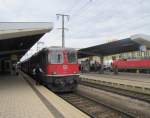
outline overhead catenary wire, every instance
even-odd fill
[[[69,6],[69,10],[68,7],[66,10],[68,15],[70,15],[71,19],[72,20],[76,20],[77,16],[79,16],[83,11],[84,13],[85,8],[92,2],[95,0],[88,0],[84,3],[86,4],[80,5],[81,6],[78,5],[82,2],[82,0],[78,0],[78,2],[74,3],[72,7],[71,6],[71,10]],[[74,13],[74,9],[76,9],[74,8],[78,8],[76,11]],[[80,8],[77,7],[79,6],[79,7]],[[84,1],[85,1],[86,0],[84,0]],[[67,9],[68,9],[68,10],[67,11]]]
[[[137,18],[136,19],[132,21],[132,19],[127,19],[125,22],[123,22],[123,25],[126,25],[127,22],[129,24],[130,23],[132,25],[132,23],[134,23],[134,21],[138,21],[138,20],[141,20],[142,18]],[[83,19],[82,22],[86,21],[85,22],[88,21],[89,19],[86,18],[86,19],[85,19],[85,17],[82,18]],[[97,17],[97,15],[94,16],[94,17],[92,17],[93,20],[97,20],[95,17]],[[102,5],[101,11],[106,6]],[[78,16],[81,15],[81,13],[86,13],[82,11],[80,12],[80,14],[78,14]],[[73,20],[71,20],[71,23],[72,21],[76,21],[77,19],[75,19],[73,18]],[[111,15],[109,16],[111,19],[112,17],[116,17]],[[81,23],[81,17],[79,17],[80,18],[80,23]],[[88,8],[86,9],[86,12]],[[139,16],[142,17],[142,16]],[[85,21],[85,20],[87,20]],[[91,19],[91,18],[90,19]],[[109,19],[109,18],[108,18]],[[79,19],[78,20],[79,20]],[[100,20],[100,19],[99,19]],[[130,22],[131,22],[131,23]]]
[[[65,44],[64,41],[65,43],[64,38],[64,29],[66,28],[61,28],[62,30],[62,47],[66,46],[65,45]],[[77,10],[77,11],[82,9],[86,7],[89,3],[90,2],[93,0],[87,0],[89,1],[85,3],[87,4],[85,4],[81,7],[78,9]],[[58,19],[58,16],[61,16],[59,15],[63,16],[67,16],[67,18],[71,16],[69,15],[59,14],[56,14]],[[73,10],[74,9],[76,8],[74,6],[69,12],[71,13]],[[79,2],[75,3],[77,4],[81,3]],[[63,17],[61,18],[63,19]],[[76,13],[77,13],[77,12],[76,11]],[[74,15],[73,14],[73,16],[74,16]],[[64,21],[65,20],[63,20],[63,21]],[[64,23],[63,22],[63,24],[64,24]],[[59,29],[60,29],[60,28],[59,27]]]
[[[89,11],[88,10],[91,8],[94,10],[97,8],[95,6],[92,6],[92,4],[87,4],[90,5],[87,9],[84,9],[83,11],[80,12],[80,14],[77,15],[80,16],[82,15],[82,16],[85,16],[86,15],[88,16]],[[82,18],[82,19],[73,19],[73,22],[75,20],[77,21],[77,20],[83,21],[83,20],[90,20],[88,19],[87,18],[85,19],[85,17],[79,17],[79,18]],[[104,7],[106,6],[102,4],[105,3],[105,2],[100,3],[100,5],[98,6],[102,11]],[[96,13],[94,17],[91,18],[96,20],[95,17],[99,16]],[[94,2],[96,4],[99,4],[95,2],[99,2],[99,1],[92,1],[93,5],[94,5]],[[97,9],[97,11],[96,12],[98,13],[100,11]],[[82,20],[82,19],[84,19]]]
[[[83,12],[86,7],[93,1],[91,0],[89,0],[84,4],[73,14],[72,13],[72,17],[76,18],[74,17],[76,17]]]
[[[88,1],[82,5],[80,5],[79,10],[78,8],[75,12],[74,10],[77,8],[71,8],[74,9],[70,11],[73,13],[69,15],[71,15],[71,19],[70,22],[75,22],[73,21],[77,22],[75,21],[80,20],[80,25],[82,20],[82,22],[86,22],[90,20],[91,21],[90,19],[92,19],[93,22],[93,20],[95,21],[99,20],[99,24],[100,22],[104,22],[104,20],[95,18],[96,17],[98,16],[96,15],[101,15],[103,8],[105,8],[107,4],[104,4],[108,2],[106,2],[98,1],[99,3],[102,3],[97,7],[100,7],[96,10],[98,10],[95,16],[91,18],[91,17],[88,18],[88,14],[89,10],[88,12],[89,8],[91,11],[91,7],[92,7],[92,11],[96,8],[92,5],[90,4],[86,4],[91,2],[89,1]],[[128,19],[124,22],[121,22],[121,24],[126,25],[126,23],[129,24],[133,25],[131,24],[134,23],[134,20],[130,19]],[[107,16],[108,20],[109,19],[113,17],[116,17],[112,15]],[[78,17],[82,15],[81,14],[86,14],[84,15],[83,16],[87,15],[85,16],[87,16],[86,18],[84,17]],[[137,20],[138,21],[143,18],[138,18],[136,19],[135,18],[135,22]],[[97,4],[97,1],[93,1],[95,2],[94,3],[95,5],[95,3]],[[69,23],[70,26],[72,23]],[[100,28],[99,30],[101,30],[101,26]],[[84,25],[81,26],[84,27]],[[91,27],[94,28],[94,26]],[[79,1],[78,3],[80,3]],[[99,12],[100,10],[100,14]],[[90,31],[92,31],[91,29]],[[101,31],[97,31],[99,32]],[[112,5],[111,6],[112,8]]]
[[[70,16],[73,17],[71,20],[71,21],[69,22],[76,21],[76,20],[79,20],[79,18],[81,18],[81,17],[78,17],[78,19],[75,18],[74,17],[77,17],[73,15]],[[84,11],[88,11],[89,7],[86,10],[83,11],[80,10],[81,12],[79,12],[79,14],[76,15],[80,16],[81,14],[83,14],[83,13],[86,14],[87,12]],[[106,2],[101,3],[101,5],[99,7],[101,10],[100,11],[102,11],[105,6],[105,5],[102,4]],[[95,17],[97,17],[98,15],[101,15],[101,13],[97,14],[95,16],[92,17],[92,19],[98,20]],[[88,21],[89,19],[86,18],[86,19],[83,16],[82,19],[80,19],[80,21],[83,21],[84,22],[83,20],[85,20]],[[113,16],[111,15],[109,16],[111,19]],[[88,6],[85,4],[85,6]],[[95,9],[95,7],[93,7]],[[128,20],[130,20],[129,18]],[[88,3],[89,1],[87,2]],[[99,10],[97,11],[98,12]],[[78,12],[75,12],[78,13]],[[82,9],[82,7],[81,8]],[[83,9],[85,9],[83,8]],[[82,19],[84,19],[82,20]],[[113,6],[112,6],[113,7]],[[78,9],[79,10],[79,9]],[[73,17],[74,16],[74,17]],[[91,19],[91,18],[90,18]],[[109,19],[109,18],[108,18]],[[127,21],[127,20],[126,21]]]
[[[65,10],[66,14],[72,15],[71,14],[76,8],[78,8],[78,7],[82,1],[86,1],[84,0],[74,0],[76,1],[72,3],[71,8],[70,6]]]

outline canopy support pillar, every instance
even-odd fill
[[[104,66],[103,61],[104,63],[104,56],[100,56],[100,60],[101,66],[99,73],[102,74],[104,73]]]

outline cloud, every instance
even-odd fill
[[[71,15],[70,22],[65,21],[65,26],[70,30],[65,32],[66,40],[66,46],[71,47],[80,48],[102,43],[107,42],[108,39],[113,38],[118,39],[122,38],[126,38],[133,34],[140,33],[150,34],[150,0],[94,0],[91,2],[87,2],[90,0],[32,0],[0,0],[0,17],[1,21],[29,21],[31,22],[46,21],[55,22],[55,30],[49,33],[42,38],[41,41],[45,42],[46,46],[57,45],[61,45],[61,32],[56,28],[61,27],[61,19],[57,20],[55,15],[58,13],[63,13]]]

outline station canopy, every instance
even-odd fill
[[[0,22],[0,60],[1,58],[10,57],[12,55],[16,55],[20,58],[38,41],[44,34],[52,30],[53,26],[51,22]]]
[[[106,56],[116,54],[128,52],[134,51],[138,51],[141,50],[141,47],[145,47],[145,49],[150,49],[150,36],[142,34],[138,34],[134,35],[129,38],[124,39],[120,40],[118,40],[102,44],[86,48],[85,48],[78,50],[78,57],[81,58],[87,57],[90,56]]]

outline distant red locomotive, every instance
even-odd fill
[[[31,75],[32,75],[33,69],[38,63],[44,72],[44,74],[40,81],[41,81],[41,83],[45,85],[53,91],[58,92],[62,92],[73,91],[76,89],[79,76],[79,67],[77,59],[77,53],[75,49],[71,48],[52,47],[48,48],[45,48],[40,51],[34,55],[29,59],[21,63],[21,66],[22,70]]]
[[[116,68],[121,71],[125,71],[136,72],[138,69],[139,72],[143,72],[146,73],[144,72],[149,73],[150,71],[150,59],[133,59],[131,60],[124,59],[120,60],[114,60],[112,64],[114,68]]]

